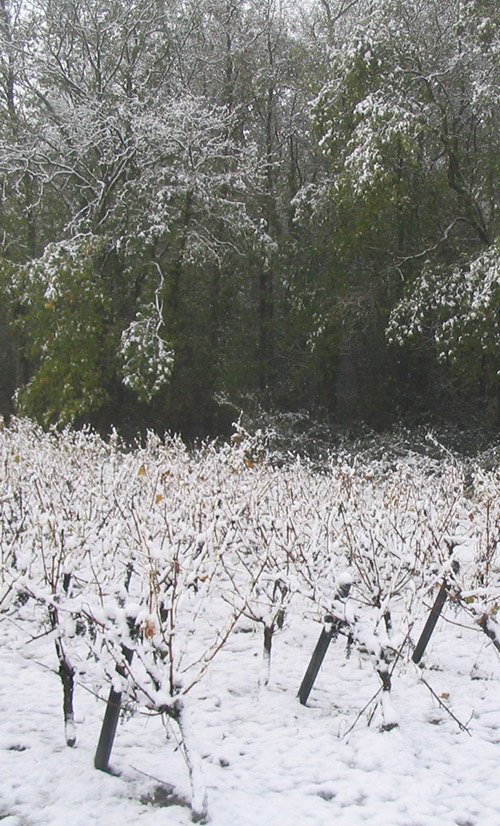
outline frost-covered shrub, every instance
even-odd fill
[[[0,431],[0,497],[1,527],[0,616],[13,639],[31,644],[48,636],[54,642],[55,658],[46,647],[39,655],[60,675],[64,688],[67,741],[74,742],[71,699],[74,686],[81,682],[100,693],[111,681],[132,709],[139,705],[180,724],[194,785],[195,808],[203,815],[207,805],[189,729],[189,702],[242,619],[263,630],[266,656],[263,683],[269,679],[269,657],[274,634],[293,617],[322,622],[328,614],[349,645],[371,660],[387,694],[399,663],[410,655],[437,586],[447,577],[450,598],[498,646],[496,617],[500,603],[500,478],[492,457],[462,460],[448,452],[441,460],[397,449],[349,453],[344,448],[317,465],[298,457],[279,464],[266,453],[267,434],[250,435],[239,424],[229,444],[206,443],[191,451],[177,438],[149,435],[145,447],[124,450],[114,435],[107,443],[88,431],[45,432],[26,420],[16,420]],[[394,722],[384,701],[384,726]],[[134,653],[130,663],[124,655],[126,649]]]

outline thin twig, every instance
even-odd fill
[[[431,694],[437,701],[440,707],[444,709],[452,719],[456,722],[460,729],[460,730],[466,732],[469,736],[473,736],[467,726],[462,723],[453,713],[450,709],[442,700],[436,693],[425,679],[424,677],[420,677],[420,681],[427,687]]]
[[[351,726],[347,730],[342,736],[342,740],[353,730],[364,713],[369,707],[376,699],[383,689],[383,686],[381,685],[370,699],[361,710],[360,710]]]

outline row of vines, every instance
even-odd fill
[[[207,819],[207,799],[189,717],[189,698],[243,620],[262,632],[263,654],[260,680],[263,687],[269,681],[273,640],[293,614],[323,623],[326,614],[347,643],[371,661],[380,678],[382,727],[397,725],[389,701],[392,676],[410,657],[438,585],[446,579],[450,600],[464,612],[464,618],[498,646],[496,615],[500,601],[500,476],[492,462],[460,460],[450,454],[437,459],[415,454],[378,458],[338,451],[314,466],[308,459],[290,456],[274,462],[262,433],[250,437],[239,425],[229,444],[207,443],[190,450],[178,438],[150,436],[144,446],[128,450],[113,437],[106,442],[91,432],[44,432],[28,420],[15,420],[0,430],[0,621],[7,636],[26,641],[45,636],[53,641],[55,666],[61,676],[66,743],[76,745],[73,698],[75,684],[83,684],[103,697],[110,686],[128,700],[128,708],[145,709],[174,721],[179,726],[193,790],[193,818]]]

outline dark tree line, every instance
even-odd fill
[[[497,424],[500,351],[498,208],[500,193],[500,13],[490,0],[311,0],[307,3],[272,0],[0,0],[0,408],[50,423],[176,429],[189,436],[222,430],[234,417],[234,409],[258,404],[267,409],[325,411],[340,423],[363,421],[375,427],[430,416]]]

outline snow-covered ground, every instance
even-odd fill
[[[201,800],[203,783],[197,773],[190,781],[179,730],[170,713],[186,705],[192,720],[183,717],[185,738],[193,731],[190,758],[200,757],[212,826],[498,826],[500,819],[497,768],[500,763],[500,643],[496,616],[500,606],[500,482],[494,461],[465,462],[449,456],[441,462],[413,455],[377,461],[341,455],[317,470],[300,460],[277,466],[267,461],[258,444],[241,432],[231,446],[206,446],[194,455],[177,442],[153,440],[143,450],[125,451],[88,434],[45,434],[22,420],[0,431],[0,823],[4,826],[179,826],[190,823],[193,794]],[[110,774],[94,770],[93,762],[111,679],[127,696],[112,753]],[[297,693],[328,609],[341,624],[341,636],[331,644],[306,706],[299,704]],[[76,747],[65,746],[59,667],[64,660],[75,670]],[[420,665],[413,664],[411,654],[444,576],[451,594]],[[115,663],[123,662],[123,645],[134,647],[134,659],[125,676],[118,680]],[[269,679],[263,652],[263,632],[274,631]],[[353,637],[349,657],[346,648],[346,635]]]
[[[450,623],[464,618],[450,606],[439,623],[426,654],[423,668],[407,662],[393,681],[392,701],[399,719],[399,728],[380,733],[374,719],[368,727],[366,713],[356,722],[356,717],[380,686],[371,666],[356,654],[346,661],[341,641],[331,645],[306,708],[299,704],[296,693],[318,634],[317,624],[297,621],[280,633],[275,642],[271,680],[267,688],[258,688],[261,650],[260,633],[236,633],[228,642],[192,704],[213,826],[317,826],[369,824],[375,826],[499,826],[500,812],[497,777],[500,758],[500,663],[491,643],[465,619],[466,628]],[[187,772],[171,732],[169,740],[159,718],[135,715],[120,722],[111,761],[118,777],[95,771],[92,763],[105,704],[81,688],[76,691],[77,747],[70,749],[64,745],[59,678],[36,662],[37,654],[19,649],[2,640],[0,659],[0,814],[4,826],[89,826],[190,824],[190,810],[180,806],[164,808],[140,801],[151,795],[156,779],[174,785],[180,796],[191,797]],[[467,730],[462,730],[422,682],[422,677]],[[44,660],[51,662],[51,650],[43,643]]]

